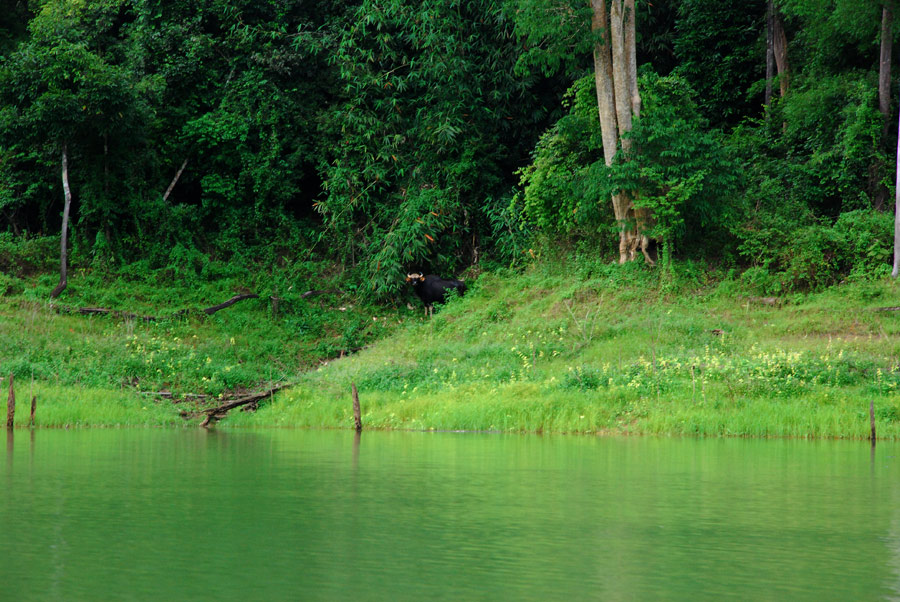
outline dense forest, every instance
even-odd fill
[[[371,298],[390,298],[402,288],[404,272],[418,270],[452,275],[473,268],[514,265],[561,249],[624,261],[644,261],[666,271],[673,261],[692,260],[736,270],[748,284],[768,293],[813,289],[846,279],[884,275],[891,270],[897,100],[891,68],[894,2],[867,0],[446,0],[256,0],[1,0],[0,9],[0,239],[6,247],[42,239],[58,263],[60,236],[69,261],[82,267],[203,273],[213,259],[265,267],[320,260],[340,268],[343,280]]]

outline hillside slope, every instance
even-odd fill
[[[609,265],[583,269],[577,274],[554,274],[552,266],[537,266],[524,273],[481,274],[464,297],[452,300],[429,320],[417,318],[356,355],[334,361],[302,376],[298,386],[282,393],[256,413],[229,417],[228,424],[351,428],[351,382],[359,388],[365,427],[374,428],[574,433],[687,434],[744,436],[867,437],[869,430],[868,404],[874,401],[879,437],[896,437],[900,431],[900,405],[897,398],[900,314],[877,309],[897,304],[897,284],[889,280],[842,285],[811,296],[764,300],[744,293],[738,280],[712,280],[699,270],[681,275],[677,285],[659,286],[658,272],[639,266]]]

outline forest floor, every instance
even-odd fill
[[[900,287],[891,279],[845,283],[814,294],[765,297],[749,294],[739,278],[690,267],[661,285],[659,272],[640,266],[589,266],[574,270],[543,263],[525,270],[484,273],[469,281],[469,291],[425,318],[417,299],[391,307],[357,304],[347,293],[292,291],[274,309],[271,294],[245,299],[209,315],[200,311],[250,291],[228,280],[186,289],[73,276],[68,292],[52,304],[45,297],[53,278],[24,279],[0,298],[0,399],[5,398],[11,372],[18,401],[17,426],[28,425],[30,398],[37,398],[36,426],[198,425],[211,413],[224,420],[219,425],[354,428],[351,385],[358,389],[364,428],[509,432],[868,438],[872,406],[879,438],[900,437]],[[215,408],[246,399],[228,414]],[[118,310],[110,313],[80,313],[85,308]]]

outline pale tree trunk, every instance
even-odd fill
[[[890,112],[890,86],[891,74],[892,32],[892,11],[885,5],[883,9],[880,50],[879,77],[879,109],[884,117],[884,130],[886,133],[889,120]]]
[[[68,177],[68,169],[67,146],[64,142],[62,149],[62,179],[65,199],[61,234],[60,280],[58,285],[52,291],[50,297],[55,299],[64,291],[67,286],[67,235],[71,198],[71,194]]]
[[[892,277],[897,278],[900,271],[900,127],[898,127],[898,135],[896,168],[895,193],[895,213],[894,236],[894,255]]]
[[[619,137],[624,152],[628,153],[631,148],[631,140],[624,136],[632,130],[631,94],[628,60],[630,53],[625,50],[625,10],[622,0],[610,0],[610,33],[615,103]]]
[[[593,12],[592,19],[592,32],[601,31],[601,40],[594,47],[594,64],[595,84],[597,96],[605,162],[607,166],[611,165],[617,149],[618,141],[618,129],[616,119],[611,55],[610,50],[608,23],[608,16],[605,0],[591,0]]]
[[[623,32],[625,52],[627,83],[630,99],[630,107],[632,120],[639,118],[642,106],[642,102],[637,83],[636,30],[635,0],[624,0],[624,15]],[[629,259],[634,259],[639,246],[645,259],[651,265],[656,264],[648,252],[649,240],[644,232],[650,225],[652,217],[647,209],[634,207],[633,202],[629,201],[634,219],[634,226],[629,244]]]
[[[629,87],[631,92],[631,107],[633,118],[636,119],[640,116],[642,101],[638,90],[637,79],[636,36],[636,25],[635,0],[625,0],[626,21],[624,34],[625,40],[625,47],[627,54]]]
[[[892,12],[886,4],[883,8],[880,51],[879,72],[879,110],[883,116],[882,135],[883,143],[886,143],[890,118],[890,94],[892,39]],[[874,208],[878,211],[883,211],[887,202],[888,192],[885,186],[879,180],[884,166],[879,159],[872,168],[875,189],[873,203]]]
[[[771,102],[775,68],[774,49],[774,0],[768,0],[767,6],[766,17],[766,84],[764,102],[764,106],[768,109]],[[766,117],[768,120],[768,110]]]
[[[624,35],[624,8],[622,0],[610,0],[609,32],[615,112],[617,127],[618,139],[624,153],[631,151],[631,140],[623,136],[632,130],[632,115],[631,111],[629,77]],[[619,247],[620,257],[618,262],[623,263],[634,258],[631,242],[633,237],[632,230],[629,226],[629,221],[632,205],[629,195],[624,192],[618,192],[612,198],[616,218],[619,223],[620,242]]]
[[[780,15],[777,10],[773,8],[772,18],[773,32],[773,53],[779,78],[780,94],[782,98],[787,94],[789,87],[790,75],[790,71],[787,54],[787,43],[786,36]]]
[[[594,70],[605,162],[607,166],[612,165],[620,140],[625,153],[631,150],[631,141],[622,136],[631,130],[633,118],[640,114],[641,101],[637,86],[634,0],[610,0],[609,11],[605,0],[591,0],[592,14],[592,31],[601,31],[601,39],[594,47]],[[641,232],[645,221],[636,216],[632,200],[628,194],[622,192],[612,195],[614,216],[619,226],[620,246],[620,264],[632,260],[636,257],[636,249],[640,246],[649,263],[653,263],[647,252],[647,239]]]

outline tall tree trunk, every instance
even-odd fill
[[[623,150],[627,153],[631,147],[631,140],[623,136],[632,130],[631,93],[628,60],[629,53],[625,49],[625,12],[622,0],[610,0],[610,37],[611,43],[614,95],[619,137]]]
[[[634,0],[610,0],[609,11],[605,0],[590,0],[592,11],[592,30],[601,32],[600,39],[594,47],[594,70],[605,162],[608,166],[612,164],[620,142],[626,154],[630,149],[630,140],[622,136],[631,130],[633,117],[640,114],[641,100],[637,87],[636,51],[635,46],[635,15]],[[647,239],[639,234],[632,199],[626,192],[620,192],[612,196],[613,212],[618,225],[620,241],[619,248],[621,264],[634,259],[637,246]]]
[[[883,6],[879,70],[879,109],[884,118],[884,132],[886,135],[890,114],[890,95],[892,40],[892,11],[887,6]]]
[[[642,103],[637,84],[636,32],[635,0],[625,0],[625,46],[627,54],[629,87],[631,94],[631,108],[633,119],[637,119],[640,115]]]
[[[65,199],[61,235],[60,281],[50,294],[51,298],[56,298],[64,291],[67,286],[67,235],[71,198],[71,194],[68,177],[68,169],[67,146],[64,142],[62,149],[62,179]]]
[[[609,30],[608,25],[608,16],[605,0],[591,0],[593,12],[592,19],[592,31],[601,33],[600,41],[594,46],[594,72],[605,163],[608,166],[612,164],[618,145],[618,128],[616,118]]]
[[[886,148],[888,131],[890,120],[890,92],[892,53],[892,12],[886,4],[883,8],[882,19],[879,69],[879,110],[883,116],[882,135],[882,143]],[[888,194],[886,187],[881,181],[880,176],[884,167],[882,160],[876,160],[871,169],[874,188],[873,208],[882,212],[887,204]]]
[[[637,79],[636,36],[636,23],[635,0],[624,0],[623,26],[624,52],[624,57],[626,65],[626,82],[630,103],[631,118],[632,122],[639,118],[642,106],[642,100],[639,92]],[[627,206],[630,210],[633,221],[633,226],[627,243],[629,260],[635,259],[639,247],[645,259],[651,265],[656,264],[648,253],[649,239],[643,232],[653,219],[648,210],[635,207],[630,196],[627,200]],[[629,138],[628,143],[628,151],[632,146]]]
[[[780,15],[777,10],[773,8],[772,20],[773,28],[773,53],[779,78],[780,94],[782,98],[787,94],[789,87],[790,75],[790,71],[787,54],[787,43],[786,36]]]
[[[894,251],[892,277],[897,278],[900,271],[900,126],[898,126],[898,137],[896,161],[895,199],[895,213],[894,236]]]
[[[603,143],[604,159],[607,166],[612,165],[618,147],[619,131],[617,121],[609,25],[609,18],[605,0],[591,0],[592,12],[592,30],[601,32],[600,39],[594,46],[594,72],[602,139]],[[625,256],[625,251],[621,244],[623,232],[627,217],[627,206],[619,195],[614,195],[612,201],[615,218],[620,228],[620,262]]]
[[[768,109],[772,98],[773,82],[775,71],[774,48],[774,0],[768,0],[766,15],[766,84],[765,92],[764,106]],[[768,120],[768,110],[766,116]]]

